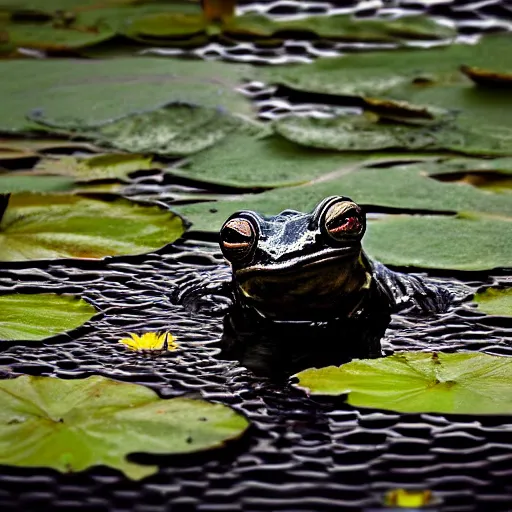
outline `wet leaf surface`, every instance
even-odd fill
[[[496,288],[490,287],[474,295],[473,301],[477,303],[478,309],[490,315],[506,316],[511,317],[512,315],[512,288]]]
[[[104,465],[120,470],[129,478],[138,480],[156,472],[158,467],[129,462],[126,457],[130,453],[141,452],[155,454],[189,453],[220,446],[228,440],[239,437],[247,428],[248,421],[225,405],[187,398],[160,399],[155,392],[141,385],[123,383],[99,376],[82,379],[64,380],[48,377],[21,376],[15,379],[0,381],[0,464],[28,467],[49,467],[65,473],[85,470],[93,466]]]
[[[130,254],[140,254],[156,250],[177,239],[183,232],[184,228],[180,218],[156,206],[142,206],[123,199],[117,199],[110,202],[91,199],[66,194],[54,195],[27,194],[12,194],[0,224],[0,261],[19,261],[64,258],[89,258],[98,259],[107,256]]]
[[[385,358],[369,360],[355,360],[340,367],[330,367],[306,370],[298,374],[299,382],[298,386],[306,390],[309,394],[328,395],[337,395],[348,394],[347,400],[349,404],[358,407],[368,407],[409,413],[428,412],[447,414],[512,414],[512,395],[509,390],[512,383],[512,358],[464,352],[454,354],[414,352],[401,352]]]
[[[95,308],[83,300],[76,297],[59,295],[50,293],[46,294],[20,294],[0,295],[0,340],[40,340],[77,328],[92,318],[96,313]]]

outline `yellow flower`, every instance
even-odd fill
[[[147,332],[140,335],[133,333],[129,333],[130,337],[122,338],[117,342],[125,345],[128,348],[135,351],[172,351],[177,349],[179,345],[176,343],[175,339],[170,332],[159,333],[157,332]]]
[[[424,507],[433,503],[433,496],[431,491],[427,489],[421,490],[394,489],[387,492],[385,496],[385,504],[388,506],[392,506],[402,508],[419,508]]]

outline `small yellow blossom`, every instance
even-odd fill
[[[385,505],[403,508],[421,508],[430,505],[434,501],[432,493],[429,489],[420,490],[394,489],[387,492],[385,496]]]
[[[172,351],[177,349],[179,345],[177,344],[173,335],[169,332],[160,333],[156,332],[147,332],[140,335],[133,333],[129,333],[130,337],[122,338],[117,342],[125,345],[128,348],[135,351]]]

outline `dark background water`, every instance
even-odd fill
[[[160,464],[159,473],[140,482],[130,481],[114,470],[98,468],[74,475],[63,475],[47,470],[0,467],[0,510],[105,510],[150,512],[163,511],[331,511],[379,508],[383,492],[400,486],[432,489],[441,500],[438,511],[512,511],[512,418],[504,417],[446,416],[429,414],[403,414],[350,408],[340,400],[309,399],[295,390],[258,378],[235,362],[219,360],[216,345],[222,332],[222,318],[193,313],[170,302],[169,292],[175,282],[191,278],[193,273],[219,266],[219,272],[226,271],[216,244],[192,231],[185,238],[155,254],[96,262],[56,262],[48,265],[8,264],[0,272],[0,292],[65,292],[83,296],[103,312],[73,334],[72,338],[63,335],[49,343],[27,346],[13,345],[0,353],[0,368],[7,374],[49,375],[65,378],[80,378],[97,374],[149,386],[165,397],[199,393],[206,399],[230,405],[248,417],[253,425],[245,438],[217,451],[179,457],[135,456],[138,460]],[[512,320],[485,316],[466,303],[435,317],[395,315],[382,343],[385,350],[470,350],[512,356]],[[455,21],[462,39],[483,31],[508,29],[512,22],[512,3],[503,1],[409,1],[397,2],[304,2],[280,1],[241,5],[276,15],[330,12],[343,7],[360,15],[426,12]],[[227,47],[210,46],[187,53],[235,60],[298,61],[348,49],[327,41],[289,41],[281,47],[263,50],[249,43]],[[115,342],[127,332],[169,329],[178,337],[181,349],[154,359],[129,352]],[[332,112],[320,101],[309,106],[279,95],[257,82],[246,87],[259,107],[263,119],[294,110]],[[132,186],[132,195],[157,197],[172,206],[181,185],[171,181],[159,182],[156,176],[141,174]],[[449,282],[463,281],[474,290],[489,284],[512,285],[511,274],[503,272],[490,275],[483,273],[441,275]]]

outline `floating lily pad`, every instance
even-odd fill
[[[404,38],[421,39],[441,39],[454,37],[457,33],[451,28],[440,24],[430,18],[423,16],[409,16],[394,20],[376,19],[358,19],[348,15],[312,16],[296,20],[276,20],[265,16],[254,14],[248,14],[233,18],[222,27],[223,32],[228,35],[247,35],[276,39],[291,33],[298,33],[331,39],[368,42],[396,42]]]
[[[299,381],[298,386],[306,390],[309,394],[328,395],[337,395],[348,394],[347,403],[357,407],[368,407],[408,413],[477,414],[512,414],[512,395],[510,391],[512,384],[512,358],[494,356],[478,353],[456,353],[452,354],[415,352],[403,352],[384,358],[369,360],[355,360],[340,367],[330,367],[306,370],[298,374]]]
[[[66,177],[54,176],[35,176],[19,175],[15,172],[0,174],[0,194],[4,193],[27,192],[50,192],[69,191],[73,189],[75,185],[75,180]]]
[[[99,144],[111,146],[121,150],[144,153],[151,153],[170,156],[185,156],[198,152],[215,144],[237,129],[243,130],[243,121],[220,110],[183,105],[170,105],[155,111],[130,115],[124,118],[94,128],[89,126],[83,131],[76,127],[73,131],[83,137],[90,138]]]
[[[0,464],[27,467],[49,467],[64,473],[82,471],[102,464],[120,470],[129,478],[137,480],[157,472],[158,467],[130,462],[126,458],[130,453],[181,454],[219,447],[229,440],[240,437],[249,426],[246,419],[225,405],[209,403],[203,400],[182,398],[160,399],[154,391],[141,385],[119,382],[95,375],[86,379],[63,380],[49,377],[22,376],[14,379],[0,381]]]
[[[0,104],[0,130],[13,132],[41,128],[37,121],[44,121],[46,131],[64,131],[76,128],[84,130],[88,127],[96,127],[133,114],[157,110],[165,105],[181,103],[213,109],[223,109],[228,112],[251,115],[250,102],[234,90],[244,72],[245,67],[210,61],[193,61],[145,58],[121,58],[104,60],[36,60],[6,61],[0,62],[0,73],[7,78],[0,82],[0,95],[10,100]]]
[[[490,87],[503,87],[512,88],[512,73],[498,72],[483,68],[466,66],[462,66],[461,71],[478,85]]]
[[[30,48],[51,51],[61,51],[74,50],[101,43],[114,37],[115,33],[109,26],[101,25],[93,27],[82,26],[74,24],[70,25],[56,26],[55,23],[21,23],[11,22],[1,27],[0,27],[5,35],[5,39],[1,45],[11,45],[15,47]]]
[[[9,295],[0,295],[0,340],[40,340],[77,328],[92,318],[96,312],[93,306],[81,299],[75,297],[52,294],[11,294]]]
[[[313,63],[288,66],[276,66],[261,70],[261,76],[267,80],[306,92],[323,93],[344,96],[352,96],[376,98],[403,99],[390,92],[409,85],[418,90],[423,90],[433,85],[448,84],[454,85],[461,84],[472,85],[469,79],[459,71],[460,65],[490,67],[503,70],[512,69],[512,54],[509,50],[510,34],[485,36],[477,45],[457,44],[444,47],[425,49],[408,49],[362,53],[333,58],[318,59]]]
[[[436,164],[427,162],[386,168],[364,168],[361,164],[345,165],[310,183],[292,187],[285,187],[256,194],[245,194],[218,201],[205,202],[172,207],[192,222],[192,229],[202,231],[218,231],[227,217],[239,209],[251,209],[266,215],[275,215],[287,207],[301,211],[310,211],[324,198],[334,194],[347,195],[360,204],[407,210],[429,210],[435,212],[451,212],[470,211],[512,218],[512,203],[507,196],[490,194],[471,186],[452,183],[443,183],[428,176],[436,170]],[[312,169],[322,169],[320,157],[317,163],[312,163]],[[443,163],[439,163],[439,169],[443,169]]]
[[[420,126],[402,123],[382,122],[363,116],[341,116],[330,119],[322,119],[307,117],[290,116],[275,122],[275,128],[278,133],[295,143],[319,149],[346,151],[370,151],[390,149],[403,149],[413,151],[456,151],[461,153],[491,155],[512,155],[512,123],[510,131],[495,129],[482,130],[466,127],[449,118],[427,126]]]
[[[178,176],[190,178],[210,183],[241,188],[267,188],[287,186],[313,181],[320,178],[326,179],[329,175],[338,176],[368,165],[397,162],[427,160],[432,157],[425,154],[404,155],[400,154],[385,154],[343,153],[304,148],[290,142],[283,138],[274,136],[258,137],[236,132],[210,149],[194,155],[176,167],[168,169],[168,173]]]
[[[409,266],[423,268],[475,271],[512,267],[512,218],[487,217],[472,215],[462,215],[456,218],[437,216],[392,216],[370,223],[363,242],[364,249],[374,258],[386,264],[403,267]]]
[[[136,171],[154,168],[158,165],[153,163],[152,157],[135,154],[105,154],[101,155],[96,155],[89,158],[81,158],[66,156],[58,158],[41,160],[35,168],[35,172],[51,175],[57,175],[72,176],[78,181],[90,181],[108,179],[119,179],[127,182],[128,175]],[[0,188],[2,177],[0,174]]]
[[[185,230],[180,218],[156,206],[142,206],[127,200],[100,201],[67,194],[51,195],[25,194],[12,194],[0,224],[0,261],[18,261],[63,258],[87,258],[98,259],[108,256],[145,253],[156,250],[177,239]]]
[[[491,315],[508,316],[512,316],[512,288],[496,288],[490,287],[483,291],[476,294],[473,299],[477,304],[479,309],[486,313]]]

